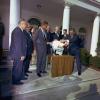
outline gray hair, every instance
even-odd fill
[[[20,19],[18,23],[19,24],[23,21],[27,22],[26,21],[25,19]]]

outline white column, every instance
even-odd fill
[[[20,19],[20,0],[10,0],[10,14],[9,21],[10,19],[9,24],[9,45],[10,47],[11,39],[11,34],[14,28],[17,26]]]
[[[97,46],[99,35],[99,31],[100,17],[98,16],[96,16],[94,21],[93,28],[92,37],[91,42],[91,46],[90,53],[92,56],[96,56],[98,54],[96,52]]]
[[[69,29],[70,19],[70,5],[69,7],[66,3],[63,14],[63,21],[62,30],[64,29],[68,29],[67,30],[69,33]],[[63,31],[62,32],[63,34]]]

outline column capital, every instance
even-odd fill
[[[98,14],[96,15],[94,20],[97,19],[99,19],[100,21],[100,14]]]
[[[66,0],[63,1],[65,2],[64,6],[68,6],[69,7],[73,5],[73,4],[69,2]]]
[[[99,16],[100,18],[100,13],[97,13],[96,17]]]

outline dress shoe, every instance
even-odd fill
[[[20,80],[27,80],[29,78],[26,77],[24,77]]]
[[[39,77],[43,77],[42,76],[40,73],[37,73],[38,78]]]
[[[81,72],[78,72],[79,77],[81,74]]]
[[[41,72],[44,74],[45,74],[48,72],[46,71]]]
[[[32,73],[32,71],[27,71],[27,73]]]
[[[12,82],[13,85],[21,85],[25,83],[19,81],[17,82]]]
[[[24,75],[28,77],[29,76],[27,73]]]

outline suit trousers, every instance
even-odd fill
[[[75,56],[77,68],[78,72],[81,73],[81,66],[80,53],[80,49],[73,49],[71,50],[70,50],[69,54],[73,56]]]
[[[13,64],[12,75],[12,81],[15,82],[19,82],[22,78],[24,76],[24,72],[23,61],[19,60],[14,60]]]
[[[42,47],[39,45],[38,44],[36,48],[37,56],[37,70],[36,68],[37,73],[41,73],[41,72],[45,71],[46,65],[46,59],[47,53],[46,46]]]
[[[32,57],[33,56],[30,55],[26,56],[26,57],[24,61],[24,69],[25,73],[27,73],[29,69],[30,62]]]

